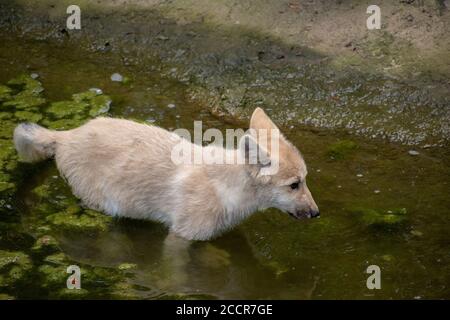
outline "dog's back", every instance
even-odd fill
[[[76,129],[65,131],[51,131],[34,124],[22,124],[16,128],[14,139],[17,149],[24,160],[32,162],[42,160],[48,157],[54,156],[59,170],[68,181],[75,195],[83,200],[87,206],[114,215],[128,216],[134,218],[147,218],[150,213],[153,219],[165,222],[171,218],[162,212],[166,211],[165,204],[170,203],[171,189],[165,182],[170,180],[175,171],[175,166],[170,158],[172,147],[180,141],[180,137],[163,129],[126,120],[109,118],[97,118]],[[153,191],[150,193],[141,191],[143,189]],[[149,212],[150,207],[153,212]]]

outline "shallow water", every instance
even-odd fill
[[[67,256],[55,265],[80,264],[87,281],[82,283],[83,297],[142,298],[222,298],[291,299],[347,298],[355,299],[390,298],[406,299],[450,298],[450,245],[449,152],[444,149],[419,149],[420,155],[414,156],[407,153],[411,148],[367,141],[339,132],[296,127],[281,129],[304,155],[309,169],[308,184],[321,210],[321,219],[297,221],[274,209],[257,213],[241,225],[213,241],[193,243],[187,247],[179,243],[168,243],[166,229],[157,223],[127,220],[108,220],[104,222],[96,215],[90,221],[93,227],[87,231],[65,222],[56,222],[57,212],[78,206],[68,187],[58,174],[53,162],[32,166],[20,166],[14,170],[26,172],[12,199],[12,209],[2,207],[1,228],[0,250],[24,252],[31,257],[23,279],[6,288],[0,280],[0,291],[17,298],[78,297],[54,292],[65,287],[65,272],[57,282],[42,270],[42,266],[55,264],[54,258],[46,252],[34,253],[35,239],[47,234],[56,238],[58,250]],[[5,38],[0,51],[0,85],[21,74],[37,73],[44,89],[43,96],[50,102],[70,99],[71,95],[93,87],[100,88],[112,99],[110,115],[147,121],[169,129],[184,128],[192,129],[194,120],[203,120],[204,129],[214,127],[219,129],[245,127],[243,123],[226,123],[210,114],[208,110],[192,103],[187,96],[188,85],[160,76],[160,63],[138,67],[126,67],[112,54],[87,53],[70,47],[55,46],[45,42],[23,42]],[[382,290],[367,290],[365,268],[373,264],[380,266]],[[109,76],[116,71],[131,79],[128,84],[112,83]],[[45,186],[45,192],[39,192],[39,186]],[[0,276],[6,274],[0,264]]]

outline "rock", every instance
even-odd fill
[[[420,154],[418,151],[414,150],[410,150],[409,149],[408,154],[412,156],[416,156]]]
[[[122,75],[118,73],[115,73],[111,75],[111,80],[114,82],[123,82],[123,78],[124,79]]]
[[[33,73],[29,76],[33,79],[35,79],[39,78],[39,75],[37,73]]]
[[[168,104],[167,107],[171,109],[176,107],[176,105],[172,103]]]

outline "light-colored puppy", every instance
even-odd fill
[[[17,151],[24,161],[34,162],[53,157],[61,174],[66,178],[74,193],[90,208],[105,212],[109,215],[160,221],[168,226],[171,232],[190,240],[207,240],[234,226],[256,210],[274,207],[289,213],[295,217],[317,217],[319,212],[305,181],[307,170],[303,159],[298,150],[280,134],[279,145],[279,169],[275,175],[258,175],[264,164],[233,164],[213,165],[175,164],[171,159],[172,149],[183,139],[174,133],[158,127],[121,119],[97,118],[76,129],[65,131],[51,131],[34,124],[24,123],[15,128],[14,140]],[[257,108],[251,118],[250,129],[278,129],[262,109]],[[225,151],[236,155],[243,150],[238,149]],[[192,144],[192,148],[208,148]]]

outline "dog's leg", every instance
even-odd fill
[[[169,289],[178,290],[187,282],[188,275],[186,271],[187,266],[190,261],[189,250],[191,242],[178,236],[171,232],[170,231],[163,243],[163,247],[161,263],[161,272],[158,276],[159,279],[158,284],[160,289],[171,290]]]

